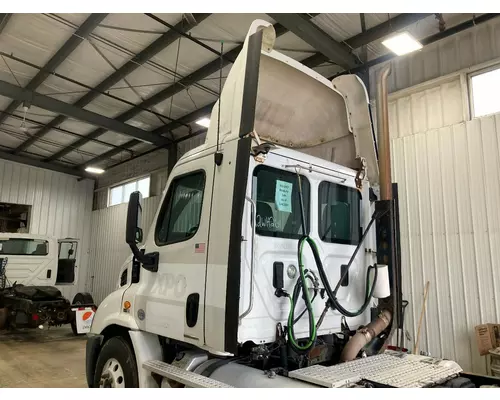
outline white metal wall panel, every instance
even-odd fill
[[[77,285],[73,286],[63,286],[59,287],[65,297],[71,300],[77,292],[86,290],[86,279],[88,264],[88,256],[90,245],[90,221],[94,181],[90,180],[79,181],[76,177],[7,161],[0,160],[0,202],[4,202],[31,205],[31,210],[29,232],[33,234],[48,235],[58,238],[71,237],[80,239],[80,247],[78,251]]]
[[[416,90],[406,95],[389,96],[389,127],[392,138],[408,136],[417,133],[452,125],[461,122],[465,121],[466,114],[463,109],[464,95],[461,85],[460,77],[458,76],[450,80],[437,84],[431,88],[422,88],[422,90]],[[372,115],[376,115],[375,107]]]
[[[500,58],[500,17],[427,46],[420,51],[392,59],[393,72],[389,77],[389,91],[392,92],[404,89],[438,77],[443,76],[474,66]],[[371,84],[370,93],[376,94],[376,76],[384,64],[380,64],[370,69],[370,80]]]
[[[122,204],[94,211],[91,216],[92,226],[89,275],[88,278],[90,290],[97,304],[98,304],[108,295],[115,290],[119,277],[119,271],[126,259],[131,253],[130,249],[125,242],[125,227],[127,211],[127,204]],[[148,232],[158,207],[160,196],[155,196],[144,199],[142,217],[142,225],[145,237]]]
[[[178,156],[179,158],[187,152],[195,148],[204,144],[206,134],[203,134],[187,140],[183,141],[178,144]]]
[[[392,100],[390,106],[392,146],[393,179],[399,184],[400,200],[401,238],[404,297],[410,302],[405,319],[407,328],[414,341],[423,300],[425,282],[430,280],[430,289],[420,341],[420,348],[434,355],[454,359],[465,369],[480,373],[486,373],[486,359],[479,356],[474,333],[475,324],[500,321],[500,212],[497,207],[500,202],[500,114],[465,122],[459,80]]]

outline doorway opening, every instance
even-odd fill
[[[18,204],[0,202],[0,232],[17,233],[29,233],[29,222],[31,211],[31,206]]]

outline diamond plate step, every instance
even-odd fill
[[[294,371],[289,373],[289,377],[326,387],[345,387],[364,379],[381,384],[399,388],[418,388],[438,384],[451,378],[463,371],[455,362],[428,357],[390,352],[386,353],[328,367],[317,365]]]
[[[158,360],[151,360],[153,361],[148,361],[143,364],[143,368],[149,371],[183,384],[189,387],[196,388],[233,388],[231,386],[216,380],[188,371],[179,368]]]

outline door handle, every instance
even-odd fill
[[[187,297],[186,304],[186,322],[187,326],[191,328],[195,326],[197,322],[199,310],[199,303],[200,297],[199,293],[192,293]]]
[[[239,317],[239,322],[246,316],[250,313],[253,307],[254,295],[254,278],[255,240],[256,230],[255,223],[256,209],[256,205],[252,198],[246,196],[246,201],[250,202],[251,208],[251,218],[252,236],[251,240],[252,250],[251,254],[250,277],[250,293],[249,304],[247,308]]]

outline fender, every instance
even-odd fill
[[[127,328],[131,330],[139,330],[137,324],[132,316],[126,313],[122,312],[116,312],[111,314],[110,314],[96,320],[97,314],[94,316],[94,320],[92,324],[91,334],[100,334],[109,326],[114,325],[118,325]]]
[[[101,334],[105,328],[111,325],[117,325],[122,326],[131,330],[140,330],[133,316],[128,313],[123,312],[122,303],[123,294],[127,288],[122,288],[112,293],[104,299],[95,313],[91,328],[91,334]]]
[[[158,385],[149,372],[145,370],[142,366],[146,361],[157,360],[162,360],[163,353],[158,335],[138,330],[132,330],[128,324],[132,318],[128,315],[129,319],[124,318],[123,313],[116,318],[109,318],[105,321],[108,323],[104,328],[113,324],[130,328],[128,332],[131,340],[136,361],[139,381],[139,387],[143,388],[158,388]],[[86,370],[88,386],[93,387],[95,365],[104,339],[103,335],[97,334],[92,334],[88,339],[86,349]]]
[[[149,371],[145,370],[142,366],[146,361],[157,360],[162,360],[162,348],[158,336],[155,334],[143,331],[129,331],[130,337],[132,342],[138,370],[139,384],[139,388],[157,388],[159,387]]]
[[[132,343],[138,369],[139,387],[157,388],[158,385],[149,372],[145,370],[142,366],[146,361],[155,360],[162,360],[162,349],[157,335],[139,330],[139,328],[134,318],[131,314],[124,312],[122,302],[124,293],[128,287],[125,287],[112,293],[104,299],[97,310],[93,320],[90,335],[101,335],[104,330],[109,326],[116,325],[129,329],[129,333]]]

